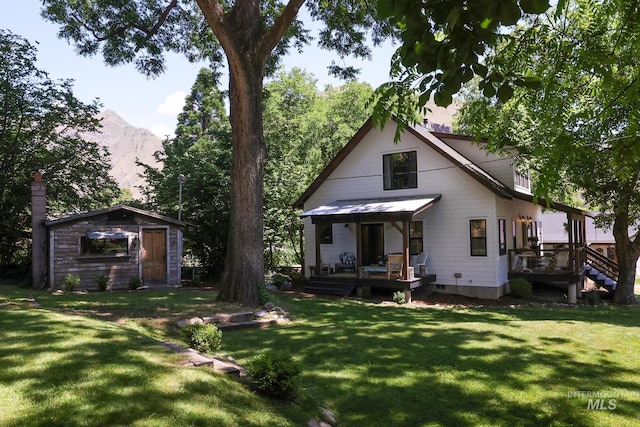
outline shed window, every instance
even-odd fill
[[[471,256],[487,256],[487,249],[486,226],[486,219],[471,219],[470,222],[470,242]]]
[[[417,151],[409,151],[406,152],[383,155],[383,170],[384,190],[404,189],[411,188],[417,188]]]
[[[125,255],[129,255],[129,249],[128,238],[92,238],[84,236],[80,238],[80,254],[85,256],[98,255],[112,256]]]

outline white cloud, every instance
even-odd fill
[[[157,125],[152,125],[149,129],[150,131],[159,137],[163,139],[168,136],[170,137],[174,137],[174,129],[173,129],[169,126],[162,124],[155,124]]]
[[[183,108],[185,103],[186,93],[181,91],[177,91],[172,94],[166,97],[163,103],[157,107],[157,111],[162,114],[176,116],[181,112]]]

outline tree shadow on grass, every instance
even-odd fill
[[[14,400],[2,401],[10,398],[8,393],[0,397],[4,414],[0,414],[0,425],[40,426],[111,425],[147,424],[173,426],[177,425],[230,426],[301,425],[302,421],[293,414],[291,419],[277,413],[272,404],[256,397],[237,381],[207,369],[183,368],[170,364],[178,358],[152,340],[126,328],[77,316],[66,316],[38,309],[0,310],[0,390],[10,390]],[[6,402],[20,402],[9,409]]]
[[[624,343],[616,337],[638,322],[639,312],[622,310],[622,314],[571,309],[475,310],[440,310],[368,305],[346,301],[303,300],[290,302],[292,311],[303,313],[291,326],[263,331],[234,332],[225,337],[226,347],[235,357],[249,360],[256,353],[269,348],[285,348],[292,352],[303,367],[303,384],[310,395],[334,409],[343,423],[352,426],[423,425],[455,425],[464,426],[487,425],[562,425],[585,426],[602,424],[601,414],[587,410],[587,399],[569,396],[575,391],[636,390],[640,382],[640,364],[624,357],[640,347],[640,338],[637,333]],[[627,401],[625,406],[605,419],[623,424],[636,421],[639,412]]]

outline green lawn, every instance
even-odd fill
[[[282,404],[258,398],[235,380],[201,369],[177,367],[179,357],[156,345],[154,339],[176,336],[168,321],[217,310],[213,293],[197,291],[133,292],[56,296],[45,293],[32,293],[41,306],[33,308],[23,299],[30,291],[0,286],[0,302],[12,302],[0,308],[0,412],[0,425],[237,425],[241,426],[282,425],[300,426],[316,414],[318,404],[334,410],[343,426],[369,426],[488,425],[627,426],[638,422],[640,410],[640,308],[630,307],[437,309],[422,307],[370,304],[351,300],[305,299],[279,295],[277,302],[289,311],[291,325],[224,333],[223,350],[244,364],[265,349],[289,349],[303,368],[301,380],[304,393],[300,403]]]

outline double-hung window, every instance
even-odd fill
[[[406,152],[396,153],[383,155],[383,170],[384,190],[393,190],[400,189],[417,188],[417,151],[408,151]]]
[[[486,219],[470,219],[470,256],[487,256],[487,236]]]

